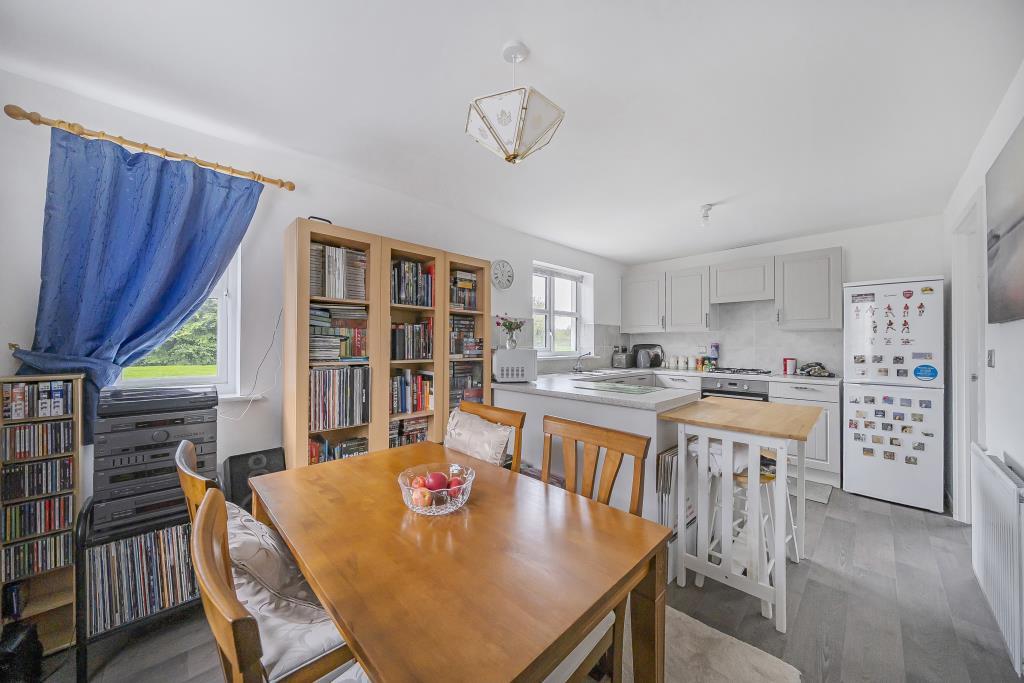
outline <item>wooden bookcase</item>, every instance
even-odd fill
[[[478,372],[482,391],[481,402],[491,404],[491,358],[492,354],[491,341],[492,319],[490,313],[490,261],[448,252],[445,256],[444,279],[446,308],[445,321],[445,386],[443,407],[442,432],[446,427],[448,415],[458,406],[457,399],[452,399],[452,375],[457,363],[467,365],[479,366]],[[483,339],[482,354],[478,357],[469,358],[453,354],[448,332],[453,318],[473,319],[476,336]],[[476,276],[477,288],[476,292],[477,302],[474,309],[460,308],[452,301],[450,285],[454,272],[468,272]]]
[[[382,296],[382,241],[379,236],[328,224],[324,222],[299,218],[288,227],[285,236],[283,351],[283,438],[287,467],[292,468],[308,465],[310,430],[310,373],[312,368],[327,368],[351,365],[368,365],[370,369],[371,409],[369,421],[359,425],[320,431],[328,439],[340,439],[357,436],[368,437],[370,450],[386,448],[387,423],[378,419],[380,409],[375,401],[377,378],[388,374],[388,351],[387,338],[381,336],[383,321],[387,314],[387,302]],[[365,305],[367,310],[368,361],[355,363],[310,361],[309,342],[310,306],[317,305]],[[367,253],[366,298],[357,300],[310,296],[310,248],[313,243],[363,250]]]
[[[82,438],[82,374],[56,374],[52,375],[24,375],[0,378],[0,384],[34,383],[59,381],[71,383],[70,395],[71,413],[51,417],[45,416],[5,419],[0,411],[0,437],[6,442],[11,431],[22,426],[39,430],[45,425],[70,423],[72,449],[66,451],[14,460],[10,453],[0,464],[0,520],[6,525],[8,511],[13,507],[71,495],[72,518],[69,528],[22,536],[7,542],[7,528],[0,538],[0,580],[5,593],[12,584],[19,584],[22,595],[21,620],[35,624],[46,655],[75,645],[75,591],[74,516],[79,506],[80,458]],[[48,492],[18,497],[6,497],[9,487],[8,477],[24,476],[26,466],[56,466],[57,461],[71,457],[71,486]],[[68,550],[66,563],[49,569],[32,571],[8,578],[8,551],[24,543],[61,542],[65,535]],[[4,614],[3,623],[11,621],[10,615]]]
[[[312,435],[321,434],[331,442],[355,436],[367,437],[370,451],[389,448],[389,431],[396,422],[427,417],[426,440],[442,442],[449,412],[456,407],[448,398],[453,361],[479,364],[483,402],[490,403],[491,364],[490,265],[486,260],[455,254],[308,219],[295,219],[285,233],[283,340],[283,440],[288,468],[309,465],[309,440]],[[355,364],[310,360],[310,305],[341,305],[365,305],[367,309],[368,359],[359,363],[370,367],[370,420],[364,424],[310,433],[310,376],[313,369]],[[313,243],[358,249],[367,253],[366,300],[330,299],[310,295],[310,248]],[[433,408],[392,415],[391,378],[406,371],[412,375],[433,373]],[[433,274],[430,305],[392,300],[392,263],[413,262]],[[429,358],[395,359],[392,347],[392,325],[425,323],[432,322],[432,352]],[[483,339],[483,355],[474,359],[453,358],[449,348],[450,314],[474,318],[476,335]],[[473,272],[477,278],[477,307],[472,310],[456,310],[451,306],[450,283],[453,271]]]

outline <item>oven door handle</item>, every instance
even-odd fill
[[[738,395],[705,391],[706,392],[702,392],[702,398],[712,396],[752,401],[759,401],[764,402],[768,401],[768,397],[764,396]]]

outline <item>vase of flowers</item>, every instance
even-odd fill
[[[507,315],[499,315],[496,319],[496,326],[504,330],[506,335],[505,346],[506,349],[515,349],[517,346],[517,335],[524,325],[524,320],[512,318]]]

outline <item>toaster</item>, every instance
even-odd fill
[[[658,344],[635,344],[632,349],[636,359],[636,366],[640,368],[656,368],[663,366],[664,352],[662,346]]]
[[[612,354],[611,366],[614,368],[631,368],[635,366],[635,358],[634,354],[628,351],[617,351]]]
[[[493,351],[492,358],[492,375],[495,382],[505,383],[510,382],[527,382],[537,380],[537,351],[533,349],[508,349],[498,348]]]

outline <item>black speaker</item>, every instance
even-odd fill
[[[224,467],[225,482],[224,493],[228,500],[251,512],[252,493],[248,485],[248,478],[274,472],[285,470],[285,458],[283,448],[273,448],[229,457],[225,462]]]
[[[23,622],[13,622],[4,626],[0,638],[0,680],[11,683],[36,683],[42,680],[42,658],[43,648],[37,634],[36,625]]]

